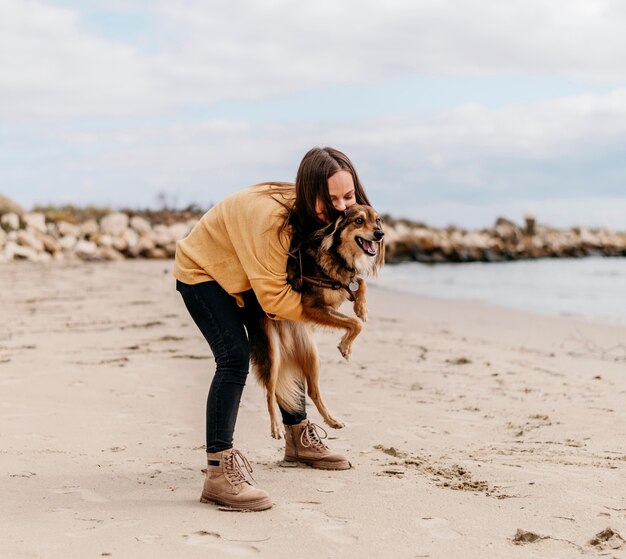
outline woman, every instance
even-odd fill
[[[263,510],[272,506],[269,494],[249,483],[242,469],[253,470],[241,452],[233,449],[233,435],[241,396],[249,370],[249,347],[242,310],[244,293],[251,292],[271,319],[302,320],[301,296],[287,283],[286,267],[291,242],[297,243],[330,222],[336,215],[355,203],[370,204],[350,159],[340,151],[328,148],[312,148],[303,158],[298,169],[295,186],[288,183],[263,183],[250,187],[228,197],[207,212],[186,238],[177,243],[174,271],[179,291],[190,314],[209,344],[216,360],[216,369],[208,395],[206,419],[206,443],[208,466],[201,501],[218,503],[237,510]],[[322,469],[347,469],[351,466],[346,457],[331,451],[322,442],[313,423],[307,419],[303,386],[301,408],[296,415],[281,409],[286,432],[285,457]]]

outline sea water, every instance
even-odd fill
[[[573,316],[626,325],[626,258],[611,258],[590,257],[577,259],[546,259],[491,263],[438,264],[405,263],[385,266],[377,279],[367,282],[386,288],[439,298],[471,300],[551,315]]]

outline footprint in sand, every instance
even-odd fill
[[[59,488],[53,490],[53,493],[58,494],[77,494],[85,501],[95,503],[100,503],[109,502],[109,499],[106,498],[92,490],[86,489],[80,487],[72,486],[67,486]]]
[[[334,543],[341,544],[353,544],[357,541],[357,537],[345,532],[347,521],[332,517],[321,511],[301,507],[301,506],[295,503],[281,508],[285,509],[288,513],[290,519],[299,521],[300,523],[305,522],[317,533],[326,539]]]
[[[230,541],[224,538],[218,532],[210,532],[202,530],[191,534],[186,534],[182,536],[186,544],[207,548],[236,557],[248,557],[253,556],[260,552],[259,548],[250,544]]]
[[[426,517],[415,520],[418,526],[426,529],[434,538],[449,540],[461,537],[460,533],[450,528],[448,520],[444,518],[430,517]]]

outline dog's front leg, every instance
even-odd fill
[[[367,318],[366,293],[367,289],[366,281],[361,278],[356,278],[359,285],[358,289],[353,293],[354,297],[354,302],[353,309],[357,317],[358,317],[364,322],[366,322]]]
[[[352,344],[361,331],[362,325],[359,320],[344,315],[340,315],[345,319],[350,321],[350,325],[347,328],[347,332],[342,338],[338,346],[339,351],[346,360],[350,359],[352,348]]]
[[[321,325],[341,329],[345,329],[346,333],[341,340],[338,348],[345,359],[350,359],[352,343],[362,330],[362,325],[361,321],[353,317],[347,316],[337,311],[333,307],[304,307],[305,311],[305,315],[307,319]]]

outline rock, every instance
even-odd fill
[[[130,252],[132,256],[136,257],[143,256],[150,251],[156,249],[155,244],[151,237],[146,235],[140,237],[135,245],[130,248]]]
[[[61,249],[65,251],[69,251],[73,250],[78,240],[76,237],[70,236],[64,236],[66,237],[61,237],[61,238],[58,243]]]
[[[96,258],[100,260],[115,261],[120,261],[125,260],[125,257],[118,251],[111,247],[102,246],[98,248],[96,254]]]
[[[19,217],[25,213],[23,209],[16,203],[4,195],[0,194],[0,215],[11,213],[15,214]]]
[[[493,228],[493,233],[504,241],[517,243],[520,239],[522,235],[521,229],[514,223],[506,219],[502,218],[498,218]]]
[[[181,239],[187,236],[190,230],[186,223],[176,223],[169,226],[168,229],[172,240],[176,241]]]
[[[114,236],[121,236],[127,230],[129,223],[129,216],[120,212],[115,213],[112,213],[102,218],[100,222],[100,229],[102,233]]]
[[[54,222],[47,222],[46,226],[47,230],[47,234],[55,239],[59,239],[61,236],[57,224]]]
[[[395,228],[389,225],[383,224],[383,229],[385,236],[385,245],[392,245],[398,240],[399,236]]]
[[[139,241],[139,235],[134,229],[127,228],[121,236],[127,243],[128,249],[132,249],[136,246]]]
[[[17,232],[17,236],[16,240],[19,245],[30,248],[37,252],[44,252],[44,245],[43,241],[39,238],[35,236],[35,234],[28,230],[21,230]]]
[[[54,254],[61,251],[61,247],[59,243],[55,238],[50,235],[44,235],[41,239],[43,243],[45,251],[49,253]]]
[[[399,237],[403,237],[409,235],[410,235],[413,230],[413,228],[409,227],[406,223],[400,222],[399,222],[395,224],[395,230]]]
[[[7,241],[7,236],[6,232],[2,229],[0,229],[0,249],[3,248]]]
[[[5,230],[10,231],[18,230],[20,227],[20,218],[18,214],[12,212],[3,214],[0,218],[0,224]]]
[[[81,228],[74,224],[70,223],[66,221],[58,221],[57,224],[58,231],[61,236],[72,236],[77,238],[81,237]]]
[[[99,233],[89,236],[89,240],[95,243],[100,247],[113,247],[113,238],[111,235]]]
[[[9,241],[5,247],[4,252],[7,260],[13,260],[24,259],[33,262],[39,261],[39,254],[33,249],[28,247],[22,246],[13,241]]]
[[[416,243],[420,250],[427,252],[429,252],[436,248],[440,247],[440,241],[434,232],[427,229],[420,228],[416,229],[409,233],[411,239]]]
[[[124,252],[129,248],[127,240],[121,237],[112,237],[112,248],[113,248],[118,251],[123,252]]]
[[[161,248],[155,248],[153,249],[148,251],[146,254],[147,257],[153,259],[165,259],[169,257],[167,252],[165,249]]]
[[[98,248],[96,244],[90,241],[83,240],[79,240],[76,244],[74,248],[74,253],[80,258],[84,260],[94,259],[98,251]]]
[[[91,237],[100,233],[100,228],[97,221],[94,219],[89,219],[79,225],[80,231],[82,236],[89,238],[90,240],[94,240]]]
[[[45,214],[33,212],[31,213],[25,213],[22,217],[23,221],[26,223],[27,227],[37,231],[43,234],[47,233]]]
[[[176,250],[176,244],[175,242],[171,242],[161,248],[163,248],[168,256],[169,257],[173,258],[175,254]]]
[[[164,246],[172,242],[172,238],[168,227],[163,225],[156,225],[153,229],[151,236],[156,245],[160,246]]]
[[[133,216],[130,220],[130,224],[131,228],[141,235],[150,233],[152,231],[152,227],[148,220],[142,217],[138,216]]]
[[[96,243],[99,247],[112,248],[113,246],[113,238],[111,235],[98,233],[90,236],[90,240]]]

